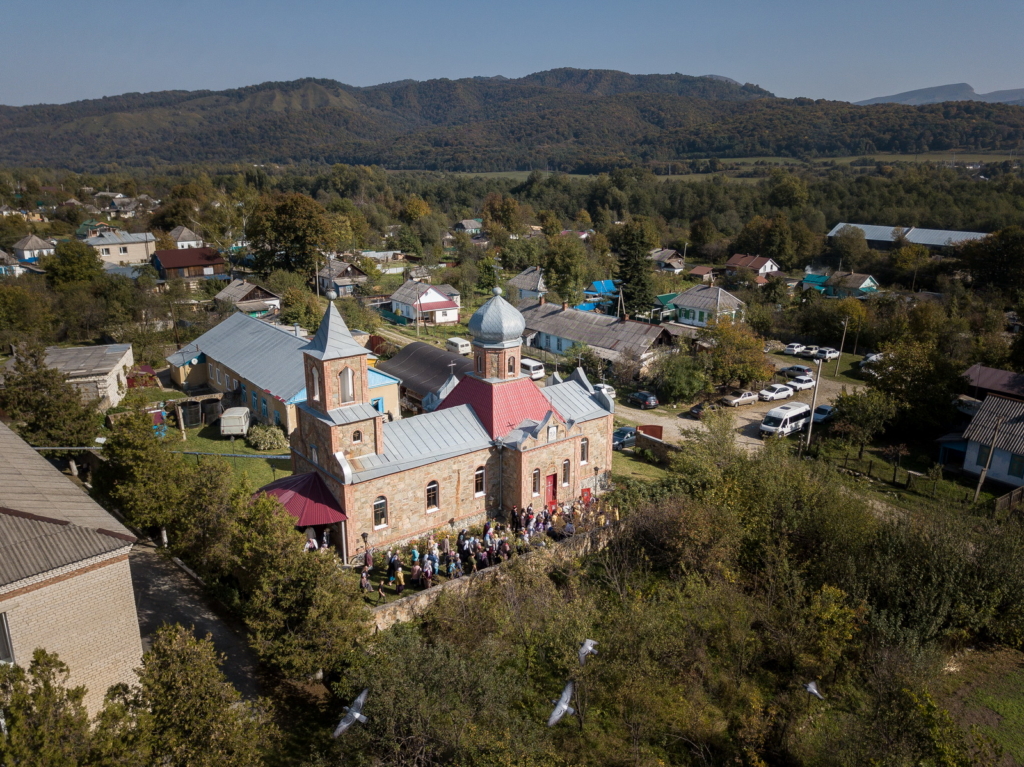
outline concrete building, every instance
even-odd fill
[[[303,349],[303,368],[308,398],[298,406],[298,427],[291,440],[293,472],[298,475],[315,473],[334,499],[331,539],[347,561],[360,556],[366,546],[381,548],[443,528],[450,531],[503,513],[513,506],[552,504],[598,493],[606,486],[612,458],[613,401],[592,387],[580,370],[569,381],[541,389],[518,371],[525,320],[513,306],[496,294],[475,313],[468,324],[473,338],[474,370],[451,389],[435,411],[388,423],[370,403],[368,351],[355,342],[333,304],[329,308],[314,339]]]
[[[134,538],[131,533],[8,428],[0,422],[0,661],[28,667],[36,647],[55,653],[70,667],[70,685],[88,687],[84,703],[91,715],[97,712],[110,685],[137,682],[134,670],[141,662],[142,649],[128,558]]]
[[[149,233],[132,234],[114,230],[106,230],[85,239],[84,242],[96,249],[100,257],[105,263],[124,264],[149,263],[155,251],[155,237]]]
[[[86,347],[47,347],[45,351],[45,362],[47,366],[60,371],[81,394],[83,401],[99,400],[99,408],[104,409],[117,406],[127,392],[127,376],[134,366],[133,348],[131,344],[110,344]],[[5,370],[13,369],[15,362],[13,358],[5,363]]]

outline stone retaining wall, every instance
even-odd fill
[[[678,445],[673,444],[644,433],[637,430],[635,448],[642,448],[650,451],[661,463],[668,463],[672,454],[683,449]]]
[[[413,620],[423,614],[444,593],[471,599],[473,591],[498,576],[506,562],[404,597],[372,609],[372,619],[377,630],[385,630],[397,623]],[[577,535],[571,538],[528,553],[520,556],[547,559],[552,564],[585,556],[599,551],[606,547],[614,534],[614,525]]]

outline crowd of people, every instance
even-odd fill
[[[442,577],[454,579],[503,562],[536,546],[546,546],[549,540],[560,540],[582,531],[605,526],[618,519],[618,509],[604,510],[594,501],[587,502],[581,499],[534,510],[533,504],[521,509],[514,505],[506,514],[504,522],[485,522],[481,536],[472,535],[466,528],[460,531],[453,545],[450,535],[439,539],[431,534],[421,552],[416,544],[408,552],[408,572],[398,550],[387,550],[383,560],[385,572],[375,590],[372,576],[375,565],[375,552],[370,548],[363,554],[360,589],[368,595],[376,590],[376,605],[385,603],[387,598],[386,588],[391,587],[399,597],[405,591],[407,572],[410,585],[417,588],[430,588]]]

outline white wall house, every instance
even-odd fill
[[[1024,401],[992,394],[988,394],[963,435],[968,444],[964,460],[964,471],[979,475],[992,455],[986,479],[1014,486],[1024,486]]]
[[[702,284],[681,293],[671,300],[670,305],[677,308],[677,323],[699,327],[705,327],[714,319],[725,317],[735,320],[741,319],[745,303],[726,291],[716,287]]]
[[[460,294],[448,285],[434,286],[409,280],[405,283],[391,296],[392,312],[411,320],[435,324],[457,324],[459,320],[460,304]]]

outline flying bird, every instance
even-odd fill
[[[586,639],[578,650],[578,654],[580,665],[584,665],[587,656],[592,654],[595,655],[599,652],[595,648],[597,644],[596,640]]]
[[[824,696],[820,692],[815,681],[812,681],[804,685],[805,690],[811,695],[816,697],[821,700],[825,700]]]
[[[355,700],[350,707],[346,706],[341,709],[346,713],[332,735],[335,739],[345,732],[351,725],[357,721],[365,723],[369,720],[361,713],[366,701],[368,694],[368,689],[364,689]]]
[[[552,701],[555,707],[548,721],[548,726],[552,727],[560,721],[565,714],[573,715],[576,711],[568,704],[571,698],[574,690],[574,685],[571,680],[565,687],[560,698],[556,701]]]

